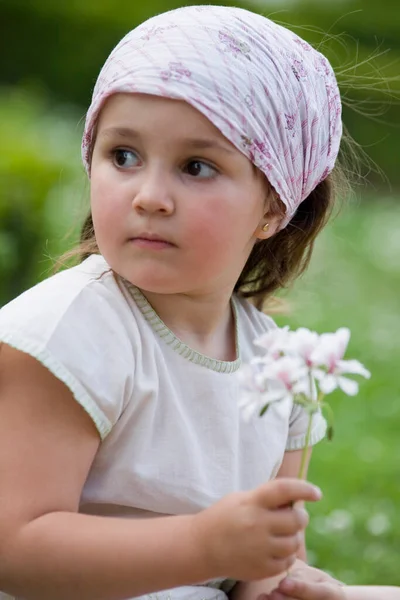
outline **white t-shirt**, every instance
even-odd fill
[[[285,450],[301,449],[305,444],[308,416],[301,408],[288,403],[272,406],[265,416],[247,422],[242,419],[238,407],[239,390],[236,373],[241,363],[249,361],[257,350],[253,340],[276,324],[244,299],[233,297],[232,305],[236,320],[237,359],[232,362],[219,361],[205,356],[190,348],[173,334],[159,318],[138,288],[114,276],[102,256],[94,254],[80,265],[54,275],[25,292],[0,310],[0,340],[35,357],[57,377],[65,383],[96,425],[102,440],[82,492],[80,507],[81,513],[128,518],[146,518],[156,516],[195,513],[234,491],[251,489],[274,477],[282,461]],[[147,600],[188,599],[222,600],[227,597],[221,590],[195,586],[146,596]],[[310,443],[314,444],[325,436],[326,424],[321,414],[315,414]]]

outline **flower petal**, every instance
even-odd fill
[[[269,331],[254,340],[255,345],[260,347],[266,350],[270,354],[274,354],[283,350],[286,344],[286,340],[289,333],[289,327],[288,326],[281,328],[276,328]]]
[[[345,377],[339,377],[338,380],[338,385],[343,392],[350,396],[355,396],[358,392],[359,387],[357,382],[353,380],[349,379]]]
[[[338,370],[340,373],[344,373],[357,374],[362,376],[366,378],[370,378],[371,374],[359,361],[352,359],[354,360],[348,360],[344,361],[344,360],[339,361],[338,366]]]
[[[267,391],[263,393],[262,398],[262,404],[279,402],[289,395],[290,395],[284,384],[279,381],[273,380],[267,383]]]
[[[329,374],[325,374],[327,375],[319,381],[319,386],[321,390],[324,394],[328,394],[334,391],[338,386],[337,378],[333,375]]]
[[[327,375],[327,373],[325,370],[316,368],[314,369],[312,369],[312,374],[315,379],[319,381],[323,380]]]
[[[350,336],[350,330],[346,328],[340,328],[334,333],[325,333],[320,335],[319,342],[312,352],[310,358],[312,364],[316,366],[326,366],[331,373],[335,370],[337,361],[342,359],[347,347]]]
[[[351,333],[349,329],[345,327],[342,327],[337,330],[335,334],[337,340],[338,348],[338,353],[337,355],[340,360],[343,357],[345,353],[350,339]]]

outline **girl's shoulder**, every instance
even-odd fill
[[[111,312],[117,310],[118,299],[120,295],[117,284],[110,269],[101,255],[92,255],[82,263],[51,276],[21,294],[0,309],[0,334],[6,330],[14,330],[25,329],[30,326],[41,331],[41,337],[50,336],[55,327],[72,312],[76,312],[80,320],[95,317],[105,312]]]
[[[135,322],[128,304],[110,268],[101,256],[93,255],[81,264],[52,276],[23,293],[0,310],[0,341],[34,357],[67,385],[75,398],[91,416],[102,438],[108,433],[123,409],[129,392],[134,362]],[[125,326],[129,321],[130,329]]]

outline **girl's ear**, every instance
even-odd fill
[[[262,175],[265,194],[264,207],[264,214],[255,232],[255,237],[259,240],[265,240],[271,237],[279,230],[279,226],[285,214],[285,207],[281,201],[278,194],[269,182],[263,173],[257,169],[258,173]]]
[[[279,230],[279,226],[284,216],[284,208],[275,191],[270,187],[269,193],[265,200],[264,209],[264,214],[255,233],[256,237],[260,240],[264,240],[271,237]]]
[[[265,240],[271,237],[278,231],[279,223],[281,222],[282,216],[269,213],[264,215],[255,233],[256,238],[260,240]]]

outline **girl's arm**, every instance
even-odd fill
[[[118,519],[77,514],[81,492],[99,445],[99,436],[91,420],[66,387],[33,358],[1,343],[0,348],[0,589],[18,597],[43,600],[80,598],[87,600],[116,600],[156,590],[169,588],[214,577],[194,540],[192,515],[141,520]]]
[[[319,491],[309,484],[291,479],[270,482],[251,491],[229,494],[208,508],[193,515],[162,517],[151,519],[122,519],[78,514],[81,493],[99,446],[99,436],[91,420],[66,387],[34,359],[3,344],[0,348],[0,590],[30,600],[71,600],[119,600],[152,592],[201,582],[222,576],[246,580],[261,578],[285,571],[293,562],[292,557],[298,546],[298,534],[306,524],[306,516],[295,506],[289,510],[279,507],[296,504],[300,500],[319,500]]]

